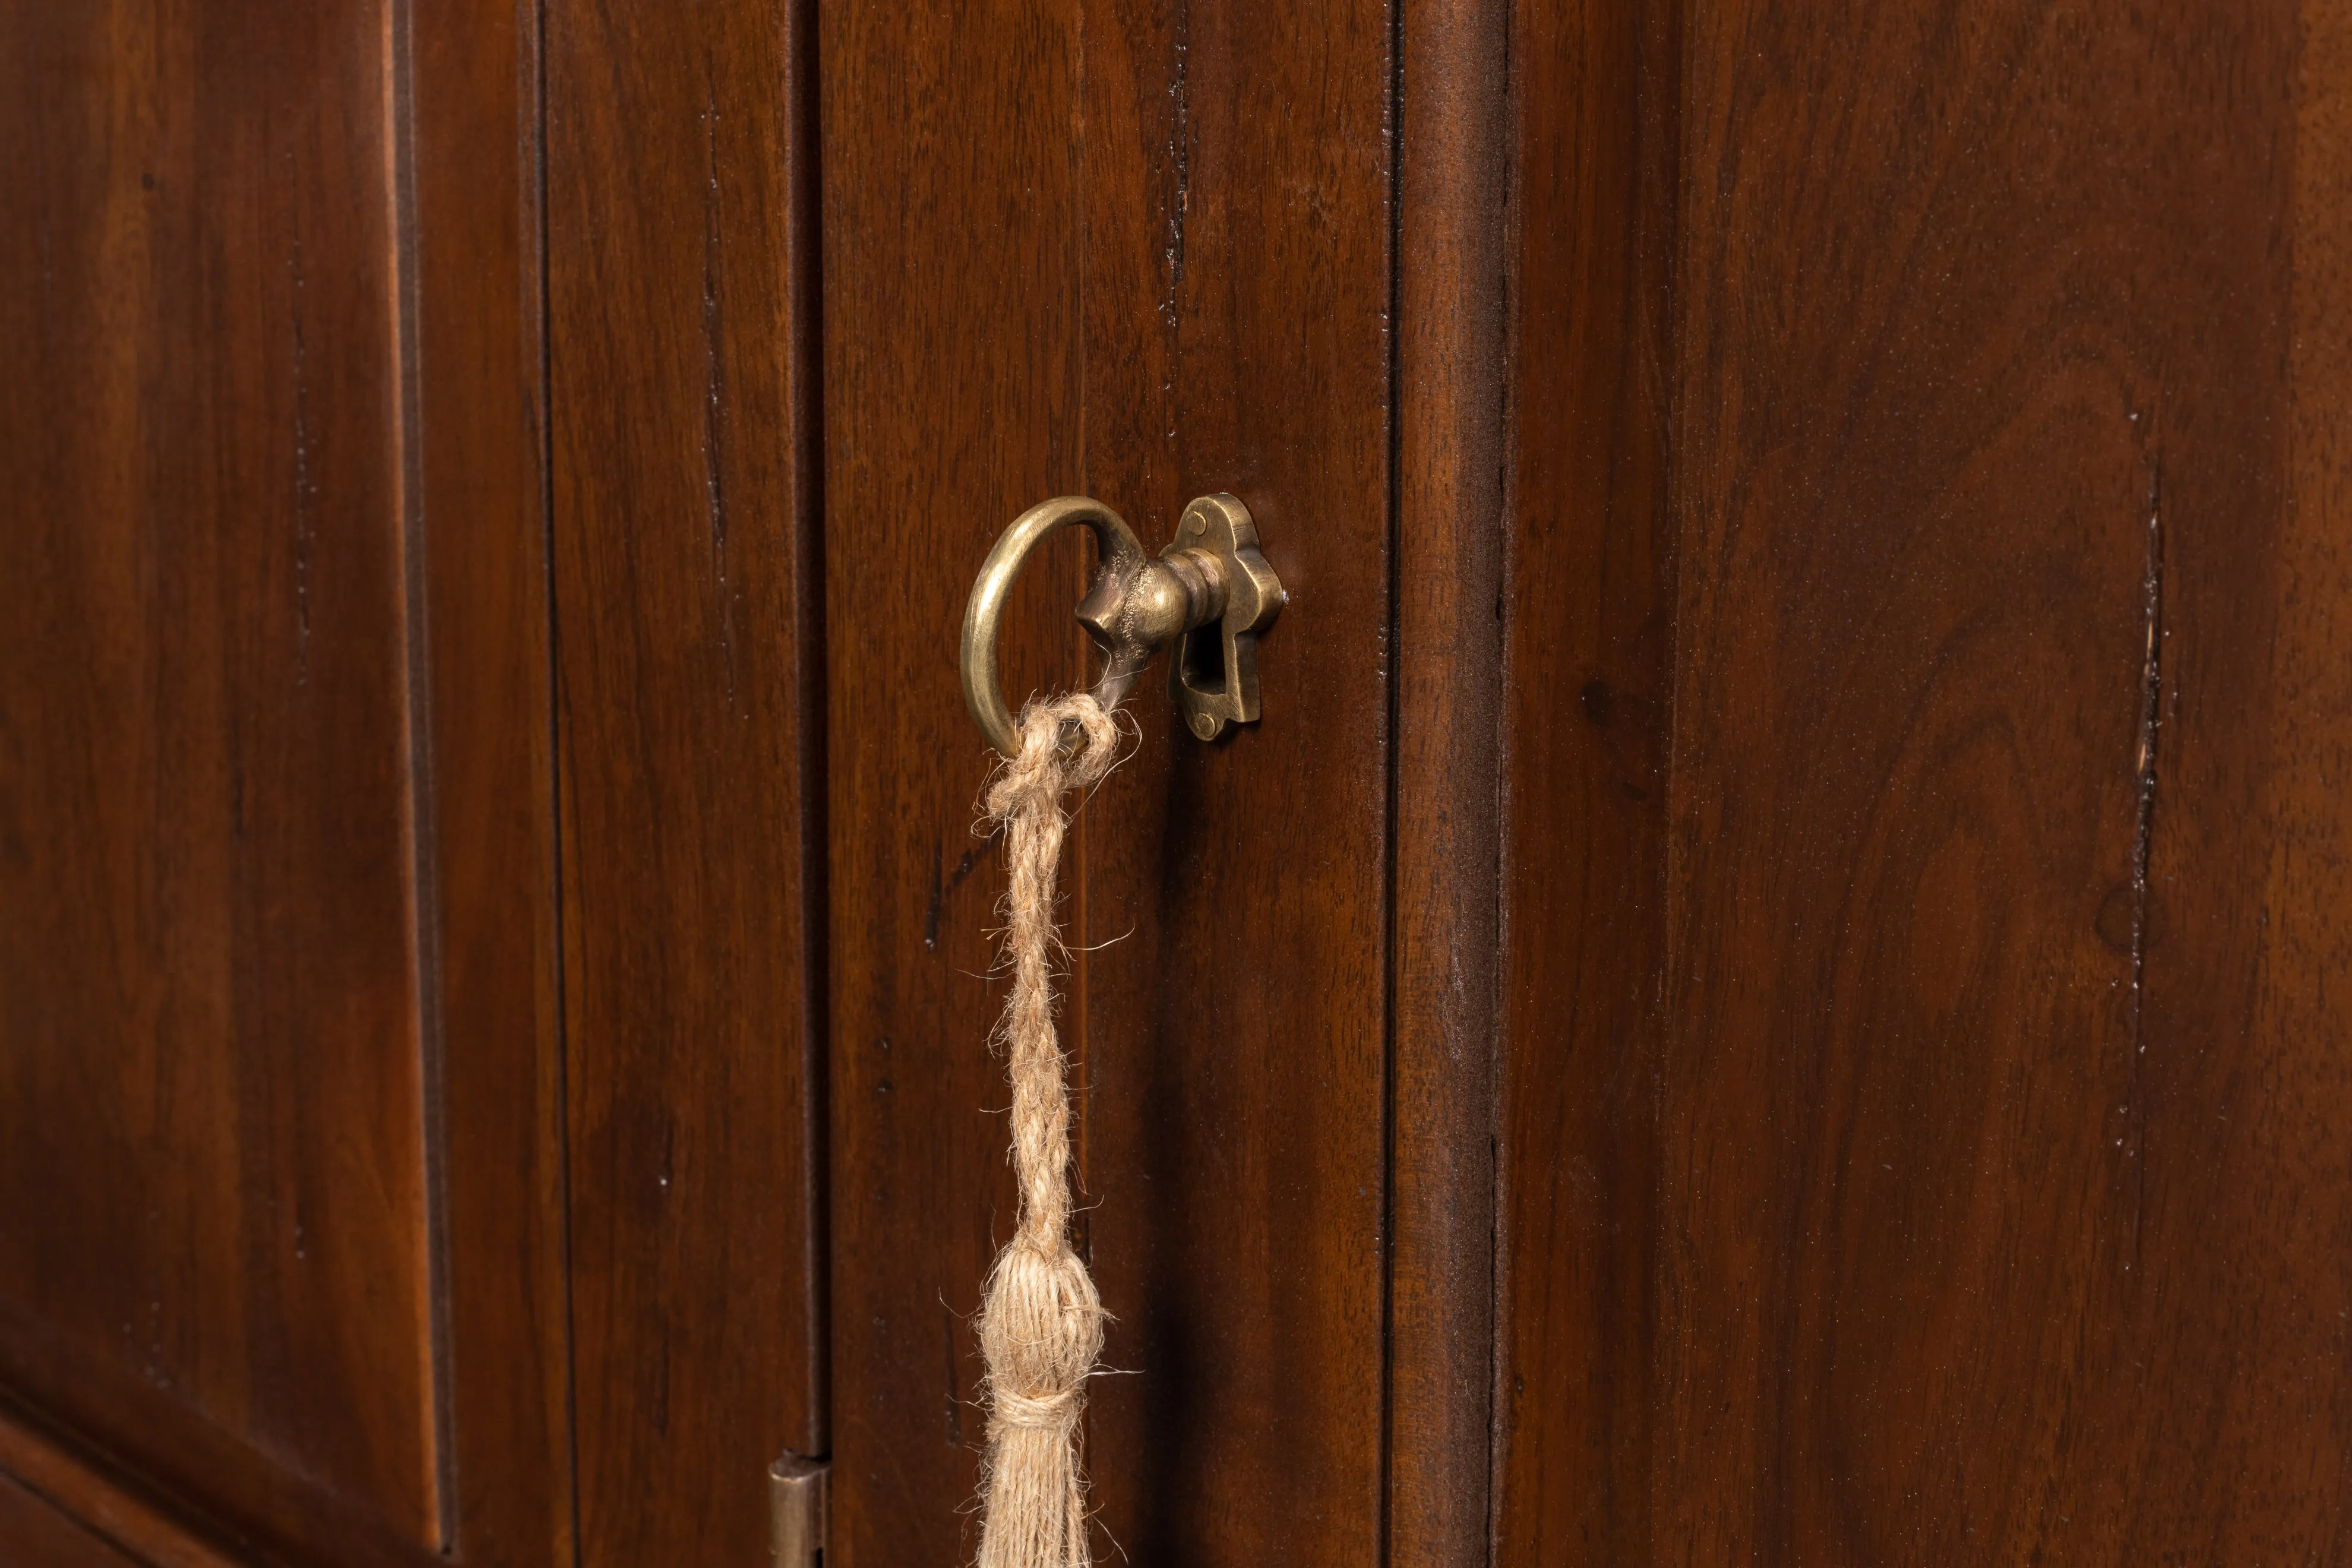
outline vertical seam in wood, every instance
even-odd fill
[[[1388,525],[1384,586],[1385,672],[1382,916],[1386,947],[1382,1005],[1381,1168],[1380,1291],[1380,1421],[1376,1531],[1377,1562],[1389,1568],[1393,1544],[1395,1353],[1396,1169],[1399,925],[1398,913],[1400,749],[1401,563],[1402,542],[1402,439],[1401,353],[1405,0],[1391,0],[1389,16],[1390,76],[1385,125],[1389,168],[1384,354]]]
[[[815,0],[793,0],[785,11],[787,263],[788,316],[795,327],[787,381],[793,422],[797,644],[803,1051],[803,1154],[808,1227],[810,1406],[806,1440],[819,1455],[830,1452],[829,873],[826,653],[824,626],[822,176]]]
[[[429,1512],[439,1550],[452,1551],[457,1531],[446,1173],[445,1032],[442,1013],[437,854],[431,728],[432,712],[424,498],[411,0],[388,0],[385,11],[386,152],[392,237],[395,450],[399,503],[411,877],[413,966],[418,1053],[425,1237]]]
[[[1496,763],[1494,784],[1493,959],[1489,978],[1488,1139],[1489,1142],[1489,1353],[1486,1559],[1490,1565],[1500,1562],[1507,1456],[1506,1382],[1508,1371],[1510,1261],[1507,1224],[1508,1191],[1504,1152],[1507,1049],[1505,984],[1509,942],[1510,790],[1513,753],[1508,696],[1498,692],[1492,719]],[[1522,94],[1514,49],[1519,14],[1514,0],[1499,5],[1504,66],[1502,120],[1502,231],[1498,287],[1503,314],[1497,488],[1500,531],[1496,562],[1496,646],[1507,658],[1511,645],[1512,589],[1520,563],[1517,363],[1522,345],[1520,309],[1523,205]]]
[[[551,836],[552,1088],[563,1347],[562,1413],[563,1469],[572,1568],[583,1563],[572,1199],[569,1138],[568,1004],[564,882],[565,837],[562,807],[562,702],[559,601],[555,572],[555,528],[551,296],[547,152],[547,22],[545,0],[517,0],[518,10],[527,15],[530,48],[525,53],[528,149],[534,210],[522,228],[536,242],[527,286],[536,290],[523,314],[537,324],[537,404],[544,603],[547,632],[547,807]]]

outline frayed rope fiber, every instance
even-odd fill
[[[987,816],[1003,833],[1010,873],[1003,946],[1013,977],[996,1036],[1010,1060],[1012,1156],[1020,1196],[1016,1229],[992,1267],[980,1319],[989,1412],[984,1518],[978,1568],[1089,1568],[1084,1478],[1076,1448],[1087,1384],[1102,1350],[1104,1312],[1086,1265],[1068,1243],[1070,1108],[1065,1059],[1055,1034],[1050,968],[1060,942],[1055,921],[1057,868],[1068,820],[1064,796],[1101,780],[1117,758],[1119,731],[1095,699],[1084,693],[1027,704],[1018,724],[1020,752],[993,778],[984,800]],[[1061,737],[1074,726],[1079,744],[1066,753]]]

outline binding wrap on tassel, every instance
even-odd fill
[[[1101,780],[1116,760],[1119,731],[1097,700],[1084,693],[1026,705],[1018,724],[1020,753],[1007,762],[986,792],[986,816],[1003,829],[1010,871],[1003,946],[1013,981],[995,1037],[1008,1057],[1013,1161],[1020,1195],[1015,1234],[998,1255],[989,1279],[980,1322],[989,1412],[983,1529],[978,1568],[1089,1568],[1084,1478],[1078,1449],[1086,1387],[1102,1349],[1104,1313],[1089,1273],[1068,1239],[1070,1115],[1066,1063],[1055,1029],[1050,964],[1060,943],[1055,920],[1057,867],[1067,824],[1064,796]],[[1066,753],[1061,738],[1074,727],[1079,742]]]

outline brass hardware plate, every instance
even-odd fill
[[[770,1467],[772,1568],[820,1568],[825,1554],[829,1527],[828,1486],[829,1466],[786,1453]]]
[[[1076,613],[1103,653],[1103,669],[1092,693],[1106,710],[1117,706],[1157,649],[1173,644],[1170,693],[1192,734],[1213,740],[1229,723],[1255,721],[1260,711],[1255,639],[1286,602],[1286,591],[1260,552],[1254,520],[1238,498],[1220,493],[1196,499],[1185,509],[1175,539],[1157,559],[1147,557],[1132,531],[1113,510],[1087,497],[1058,497],[1023,512],[995,542],[975,583],[962,626],[961,668],[967,710],[992,746],[1009,757],[1018,752],[1013,720],[1002,694],[998,639],[1003,609],[1014,578],[1038,544],[1063,527],[1087,526],[1098,540],[1097,575]]]
[[[1220,574],[1224,581],[1221,612],[1211,620],[1191,625],[1179,637],[1171,662],[1171,696],[1194,736],[1203,741],[1214,740],[1228,723],[1256,721],[1261,711],[1256,655],[1257,636],[1286,603],[1286,595],[1259,550],[1254,520],[1239,500],[1220,492],[1192,500],[1180,521],[1177,538],[1162,556],[1171,563],[1187,558]]]

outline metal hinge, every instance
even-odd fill
[[[769,1472],[772,1523],[772,1561],[774,1568],[824,1568],[830,1515],[827,1504],[829,1465],[787,1453],[772,1463]]]

